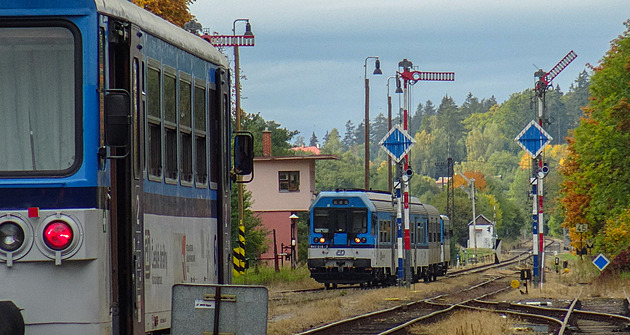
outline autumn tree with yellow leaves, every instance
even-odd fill
[[[133,3],[145,9],[180,27],[194,18],[194,16],[190,13],[189,6],[196,0],[132,0]]]

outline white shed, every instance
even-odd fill
[[[487,248],[491,249],[494,248],[494,244],[495,228],[494,224],[487,218],[481,214],[476,217],[476,231],[474,230],[473,225],[473,221],[470,221],[468,225],[469,236],[468,243],[468,248],[474,248],[474,234],[476,234],[476,240],[477,248]]]

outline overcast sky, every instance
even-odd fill
[[[459,106],[470,92],[480,99],[494,96],[500,104],[512,94],[533,87],[535,71],[539,68],[548,71],[572,49],[579,57],[553,80],[566,92],[587,63],[596,64],[609,48],[610,42],[625,30],[623,22],[630,18],[630,3],[626,0],[419,0],[413,1],[367,0],[197,0],[190,9],[204,27],[223,35],[232,34],[233,20],[247,17],[252,25],[256,46],[239,48],[242,74],[248,78],[242,82],[242,108],[249,113],[260,113],[265,120],[273,120],[289,130],[298,130],[307,143],[314,131],[321,141],[326,132],[336,127],[343,137],[348,119],[357,127],[364,119],[364,67],[366,56],[380,57],[383,76],[373,76],[374,60],[368,59],[367,75],[370,80],[370,120],[380,113],[387,115],[387,78],[398,70],[398,62],[405,58],[413,62],[419,71],[455,71],[455,82],[419,82],[412,88],[410,113],[415,112],[416,105],[431,100],[437,108],[445,94],[452,97]],[[392,79],[390,86],[395,111],[398,111],[398,95],[394,94],[395,83]],[[245,23],[236,22],[236,34],[244,34]],[[233,59],[232,48],[223,51]]]

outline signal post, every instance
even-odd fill
[[[234,47],[235,104],[235,128],[237,132],[241,130],[240,84],[240,71],[239,46],[253,47],[255,44],[255,40],[249,19],[237,19],[233,21],[233,35],[210,35],[206,33],[200,37],[216,47]],[[245,244],[244,212],[243,198],[244,196],[243,184],[239,182],[237,186],[238,198],[238,214],[239,234],[238,245],[234,250],[234,255],[233,259],[234,267],[233,272],[234,276],[238,276],[244,274],[246,258],[244,248]],[[245,33],[242,35],[236,35],[235,30],[238,21],[246,22]],[[240,176],[236,176],[240,180]]]
[[[407,132],[408,128],[408,91],[409,85],[413,85],[418,81],[454,81],[454,72],[433,72],[417,71],[413,70],[413,63],[407,59],[403,59],[398,65],[400,67],[395,77],[403,79],[403,130],[398,126],[392,128],[388,134],[383,138],[379,144],[386,150],[388,154],[394,158],[398,166],[398,183],[396,189],[399,209],[397,217],[398,235],[399,261],[398,279],[400,283],[405,282],[409,287],[411,280],[411,274],[409,270],[411,263],[410,219],[409,206],[409,181],[414,174],[408,163],[408,152],[415,141],[411,137]],[[398,218],[404,217],[404,263],[403,260],[401,247],[402,241],[402,224]],[[401,211],[400,191],[401,185],[403,190],[402,199],[402,206],[405,212]],[[403,270],[399,269],[402,265]]]
[[[544,189],[544,178],[549,171],[548,166],[544,163],[542,153],[544,148],[554,139],[544,130],[543,126],[550,123],[546,117],[545,95],[547,90],[551,85],[551,81],[578,56],[572,49],[567,55],[548,72],[546,72],[540,69],[534,74],[537,79],[535,84],[534,91],[536,95],[538,121],[532,121],[514,140],[530,154],[532,158],[532,176],[529,181],[532,187],[531,195],[533,199],[532,204],[532,216],[533,252],[534,256],[533,261],[533,285],[542,287],[544,279],[544,213],[543,209]]]

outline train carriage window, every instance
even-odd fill
[[[329,210],[320,208],[314,208],[313,231],[316,233],[329,233]]]
[[[349,233],[367,233],[367,209],[353,209],[352,212],[352,220],[350,229]]]
[[[334,232],[337,233],[343,233],[347,232],[347,222],[348,224],[347,211],[345,210],[336,210],[333,217],[334,227]]]
[[[208,90],[208,112],[210,124],[210,128],[208,132],[209,136],[208,138],[210,154],[209,156],[210,178],[210,182],[215,184],[219,182],[221,167],[221,153],[220,138],[219,136],[221,127],[220,122],[220,108],[217,90],[210,86]]]
[[[207,156],[206,145],[207,141],[206,128],[206,96],[204,82],[197,79],[195,79],[194,96],[194,115],[195,157],[195,179],[197,186],[202,187],[207,186],[208,177]]]
[[[379,237],[380,241],[384,243],[388,243],[391,242],[390,236],[391,222],[389,221],[383,221],[385,220],[381,221],[379,225],[380,227]]]
[[[424,233],[424,226],[422,221],[420,221],[417,226],[417,233],[418,243],[425,244],[426,244],[425,234]]]
[[[380,224],[380,223],[375,216],[373,216],[370,232],[371,235],[374,236],[375,236],[377,229],[377,225]]]
[[[74,25],[57,22],[52,23],[58,26],[38,27],[4,27],[0,30],[0,97],[0,153],[2,157],[0,161],[0,171],[12,173],[19,171],[29,174],[65,175],[80,164],[81,154],[81,108],[80,99],[82,95],[78,94],[82,88],[81,35]]]
[[[379,238],[381,242],[389,242],[387,238],[387,231],[386,220],[385,222],[384,220],[380,222],[379,227],[380,229],[379,234]]]
[[[140,172],[140,135],[141,133],[140,124],[142,109],[141,98],[142,86],[140,63],[138,59],[134,57],[132,63],[132,90],[133,122],[133,144],[133,164],[134,178],[139,180]]]
[[[166,162],[165,171],[166,182],[175,183],[178,175],[177,160],[177,117],[176,82],[175,69],[165,66],[164,69],[163,84],[164,117],[165,139],[165,158]]]
[[[180,73],[179,92],[180,142],[180,164],[181,172],[180,177],[183,185],[192,185],[193,177],[192,124],[192,111],[191,100],[192,96],[191,87],[191,76],[184,73]]]
[[[149,67],[147,73],[147,110],[148,136],[147,140],[148,152],[148,168],[149,178],[155,180],[161,180],[162,172],[162,145],[161,124],[162,120],[161,111],[161,72],[159,68],[159,62],[152,59],[148,60]]]

